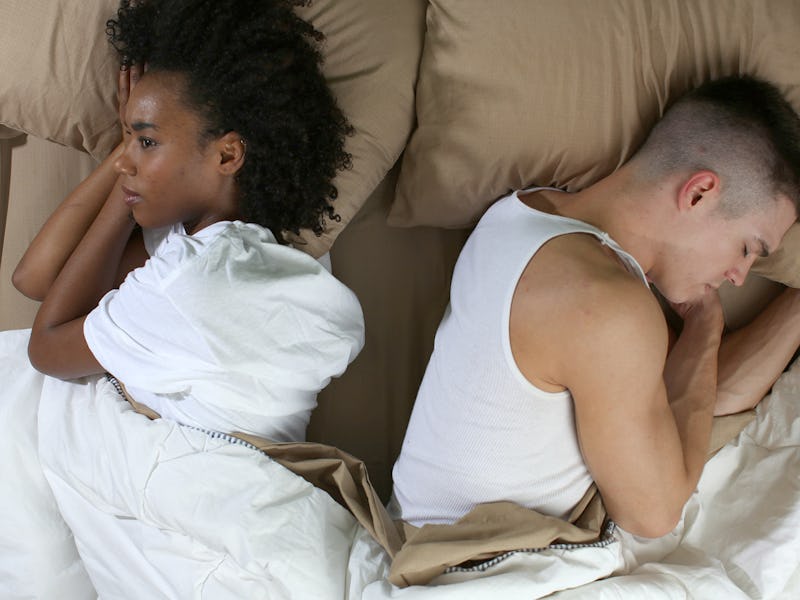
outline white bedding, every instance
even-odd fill
[[[680,528],[660,540],[642,542],[618,531],[618,541],[606,547],[512,553],[484,569],[458,570],[438,577],[429,585],[398,589],[386,581],[390,560],[353,518],[330,497],[254,449],[163,420],[151,421],[132,411],[105,379],[69,384],[42,377],[24,365],[24,332],[0,334],[0,410],[6,434],[0,440],[0,512],[0,598],[75,598],[210,598],[323,598],[381,600],[536,598],[552,594],[559,599],[761,598],[786,600],[800,597],[800,459],[800,366],[785,374],[759,408],[756,420],[708,463],[697,493],[689,500]],[[38,469],[44,464],[45,482]],[[80,555],[72,542],[71,527]]]

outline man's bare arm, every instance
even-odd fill
[[[554,291],[559,279],[538,282],[542,287],[530,288],[521,284],[514,298],[517,320],[512,309],[512,332],[519,343],[513,353],[523,373],[534,383],[551,382],[570,389],[575,404],[576,426],[584,458],[602,495],[610,516],[622,527],[634,534],[655,538],[670,531],[679,520],[685,502],[696,487],[706,459],[715,399],[717,354],[722,327],[722,314],[716,294],[686,312],[687,326],[667,359],[667,328],[660,308],[646,287],[626,274],[609,276],[590,263],[583,272],[576,273],[562,263],[556,271],[566,283]],[[541,344],[551,358],[544,361],[533,349]],[[522,337],[530,334],[528,352],[516,352],[527,345]],[[544,296],[534,290],[550,289]],[[526,299],[526,290],[533,290]]]
[[[591,362],[590,367],[581,369],[578,363],[564,375],[567,386],[572,392],[576,409],[576,424],[584,457],[603,497],[609,515],[623,528],[637,535],[656,537],[670,532],[677,523],[685,503],[697,485],[707,456],[715,400],[717,351],[721,332],[721,309],[717,318],[713,309],[701,308],[686,327],[665,362],[664,353],[667,344],[665,327],[655,322],[656,315],[629,304],[621,304],[618,318],[598,316],[606,321],[589,327],[587,333],[593,340],[585,349],[582,360]]]
[[[723,339],[719,353],[718,396],[715,414],[729,414],[753,408],[764,396],[783,371],[800,345],[800,289],[787,288],[777,297],[748,325],[726,335]]]

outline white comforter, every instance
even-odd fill
[[[425,585],[399,589],[386,582],[389,560],[352,517],[328,496],[254,449],[164,420],[151,421],[131,410],[106,380],[65,383],[40,376],[26,365],[23,333],[0,334],[0,411],[5,433],[0,442],[0,599],[169,598],[250,599],[267,598],[387,600],[538,598],[555,592],[558,599],[800,598],[800,579],[791,579],[800,561],[800,366],[783,376],[743,434],[708,463],[698,490],[687,506],[682,524],[674,533],[657,541],[639,541],[618,531],[618,542],[604,548],[512,553],[485,568],[450,572]]]

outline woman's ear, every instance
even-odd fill
[[[246,153],[246,141],[241,135],[234,131],[230,131],[224,135],[215,142],[216,149],[219,157],[219,163],[218,167],[221,173],[232,176],[236,174],[243,166]]]
[[[719,192],[720,184],[719,177],[715,172],[708,170],[694,172],[690,177],[686,179],[680,190],[679,205],[679,210],[688,210],[701,205],[705,208],[711,208],[719,202]]]

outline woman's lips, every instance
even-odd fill
[[[121,187],[124,197],[124,202],[129,206],[135,204],[141,200],[141,196],[137,193],[129,189],[124,186]]]

